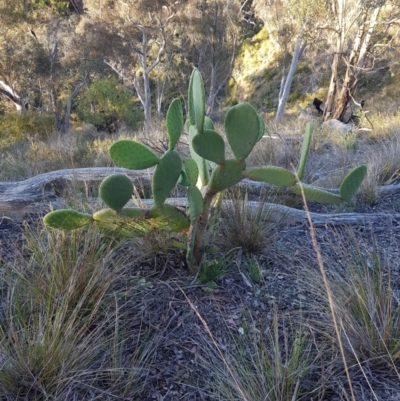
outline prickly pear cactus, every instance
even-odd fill
[[[166,125],[169,141],[168,150],[160,157],[144,145],[132,140],[119,140],[110,147],[110,155],[114,162],[121,167],[137,170],[155,167],[152,180],[153,208],[149,209],[126,207],[133,193],[133,185],[127,176],[121,174],[110,176],[103,181],[100,187],[100,197],[109,208],[97,212],[92,215],[71,210],[57,210],[46,215],[44,219],[45,225],[52,228],[68,230],[77,229],[92,223],[101,230],[126,237],[142,236],[153,230],[162,230],[188,233],[187,252],[186,258],[189,267],[195,271],[203,260],[204,248],[203,241],[214,197],[226,189],[246,178],[267,183],[276,186],[284,186],[312,201],[330,203],[338,203],[351,200],[366,175],[366,166],[362,165],[355,168],[346,176],[340,186],[339,195],[301,182],[304,175],[312,134],[312,125],[308,124],[305,131],[298,168],[293,172],[277,166],[246,167],[246,160],[256,144],[264,136],[265,126],[262,118],[249,103],[241,103],[231,108],[226,115],[224,126],[227,140],[235,158],[226,159],[226,145],[224,139],[215,129],[212,120],[205,115],[205,94],[203,82],[200,72],[195,68],[189,81],[187,121],[184,125],[182,105],[179,99],[173,100],[167,112]],[[170,205],[164,203],[177,183],[187,187],[189,211],[188,215]],[[190,157],[186,158],[183,164],[180,156],[175,149],[184,127],[188,133]]]

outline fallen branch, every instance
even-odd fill
[[[46,212],[51,208],[62,208],[62,198],[83,193],[88,203],[100,202],[97,196],[98,187],[103,179],[111,174],[122,173],[131,178],[134,184],[145,196],[149,189],[153,170],[134,171],[121,168],[83,168],[79,169],[72,169],[60,170],[39,175],[23,181],[0,183],[0,213],[16,212],[21,213],[41,213]],[[377,222],[383,219],[400,220],[400,213],[395,215],[382,213],[366,214],[353,213],[325,214],[311,213],[312,222],[317,226],[332,225],[359,225]],[[249,210],[257,211],[261,206],[266,220],[284,224],[297,224],[306,222],[306,211],[266,202],[249,201],[245,204]],[[270,186],[263,183],[250,181],[246,179],[239,184],[248,190],[254,193]],[[381,196],[400,192],[400,183],[378,187],[377,192]],[[187,198],[170,198],[167,202],[187,209]],[[222,204],[228,211],[233,208],[232,201],[226,200]],[[153,200],[143,199],[142,203],[150,206]],[[337,193],[337,190],[324,189]]]

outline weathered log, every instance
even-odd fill
[[[87,199],[88,203],[98,202],[97,193],[98,187],[103,179],[111,174],[122,173],[131,178],[134,184],[145,196],[150,187],[151,177],[153,169],[134,171],[121,168],[84,168],[80,169],[72,169],[60,170],[39,175],[23,181],[0,183],[0,213],[6,213],[17,212],[21,214],[45,212],[51,208],[61,208],[63,197],[71,196],[71,192],[78,193],[82,191]],[[383,213],[367,214],[351,213],[327,214],[309,213],[315,226],[334,225],[354,225],[371,223],[385,219],[395,220],[400,219],[400,214],[387,214]],[[291,208],[287,206],[264,202],[249,201],[245,204],[249,210],[257,211],[261,206],[267,220],[285,224],[295,224],[307,222],[307,215],[305,211]],[[378,187],[377,191],[380,196],[400,192],[400,183]],[[240,184],[246,189],[259,190],[268,186],[267,184],[244,180]],[[187,208],[187,198],[171,198],[166,202]],[[225,200],[222,205],[229,210],[233,208],[232,201]],[[150,206],[153,200],[145,199],[141,202]],[[338,190],[329,190],[336,193]]]
[[[121,173],[125,174],[132,179],[135,187],[147,189],[150,187],[151,174],[151,170],[135,171],[120,168],[83,168],[79,169],[68,169],[55,171],[39,175],[22,181],[12,182],[0,182],[0,212],[14,212],[19,211],[25,213],[38,212],[37,208],[39,204],[48,204],[73,191],[83,191],[88,196],[92,196],[96,194],[98,187],[103,179],[112,174]]]

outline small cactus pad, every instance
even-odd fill
[[[160,207],[156,207],[150,210],[150,217],[149,221],[153,228],[166,231],[172,231],[183,232],[188,229],[190,224],[188,219],[185,213],[171,205],[163,205]]]
[[[297,174],[298,180],[302,180],[304,175],[305,167],[308,156],[311,140],[311,136],[313,128],[313,127],[312,123],[308,122],[306,126],[301,151],[299,165],[297,170]]]
[[[101,230],[119,237],[126,238],[133,238],[142,236],[153,229],[146,218],[149,214],[149,210],[140,208],[126,208],[120,211],[119,213],[110,209],[104,209],[97,212],[93,215],[93,220],[96,226]]]
[[[242,179],[242,175],[243,171],[246,167],[245,161],[241,160],[232,159],[228,160],[222,165],[217,166],[213,171],[211,176],[209,185],[211,190],[218,192],[230,187],[236,184]]]
[[[207,162],[204,158],[198,155],[195,151],[192,145],[193,138],[198,135],[199,135],[197,130],[195,126],[191,125],[189,129],[189,147],[191,156],[198,166],[200,179],[203,186],[207,185],[209,180],[209,173],[208,169]]]
[[[214,124],[212,120],[208,117],[206,116],[204,120],[204,129],[210,130],[214,130]]]
[[[197,185],[198,175],[199,174],[197,165],[195,161],[191,158],[186,158],[184,162],[186,175],[191,186],[192,185]]]
[[[289,187],[293,186],[296,182],[296,178],[294,174],[287,170],[283,168],[275,166],[268,166],[264,167],[250,168],[244,172],[244,177],[257,181],[261,181],[272,185],[279,186],[285,186]]]
[[[161,159],[155,170],[152,180],[152,188],[155,206],[158,207],[162,206],[169,194],[176,184],[181,173],[182,169],[182,162],[179,154],[175,150],[170,150],[165,153]]]
[[[223,164],[225,160],[225,143],[222,137],[216,132],[212,130],[204,130],[202,134],[199,134],[193,137],[192,144],[193,148],[197,154],[206,159],[214,162],[219,165]]]
[[[117,174],[106,177],[102,182],[99,188],[99,194],[102,200],[113,210],[118,211],[122,209],[131,198],[133,193],[134,188],[132,182],[126,175],[120,174]]]
[[[189,180],[185,171],[183,169],[180,174],[179,179],[178,178],[177,184],[181,185],[185,187],[187,187],[191,185],[190,181]]]
[[[341,197],[330,192],[315,188],[311,186],[304,184],[297,183],[291,188],[297,195],[302,195],[303,191],[307,200],[316,202],[323,203],[335,204],[343,202]]]
[[[160,161],[159,157],[149,149],[145,146],[135,141],[129,140],[119,140],[110,146],[109,153],[112,159],[118,166],[129,169],[136,170],[145,169],[157,165]]]
[[[183,129],[183,114],[181,100],[177,98],[173,100],[168,109],[166,120],[167,130],[169,138],[169,150],[173,150],[178,142]]]
[[[260,127],[259,134],[257,140],[257,142],[261,140],[264,135],[265,131],[265,123],[263,118],[259,115],[258,115]]]
[[[340,195],[344,201],[349,202],[356,192],[364,179],[367,173],[367,169],[366,165],[361,165],[356,167],[348,173],[342,182],[340,186]]]
[[[228,141],[235,156],[238,159],[244,160],[250,153],[257,142],[260,134],[260,122],[258,114],[250,104],[245,102],[232,107],[228,112],[225,119],[225,130]]]
[[[201,74],[197,68],[195,68],[191,75],[189,84],[188,103],[189,119],[191,124],[196,126],[197,130],[202,133],[204,127],[205,109],[205,97],[204,86]]]
[[[190,215],[190,219],[192,220],[202,213],[203,211],[203,205],[204,203],[202,195],[199,189],[195,186],[189,186],[188,191],[188,199]]]
[[[92,215],[85,213],[78,212],[74,210],[66,209],[58,210],[47,213],[43,220],[45,226],[56,229],[69,230],[74,230],[82,227],[91,223],[92,221]]]

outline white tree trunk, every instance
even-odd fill
[[[281,121],[283,117],[284,111],[290,91],[290,90],[294,75],[296,71],[298,64],[306,46],[306,42],[301,39],[298,39],[294,51],[290,68],[287,76],[285,82],[283,90],[279,98],[279,102],[275,120],[277,121]]]

